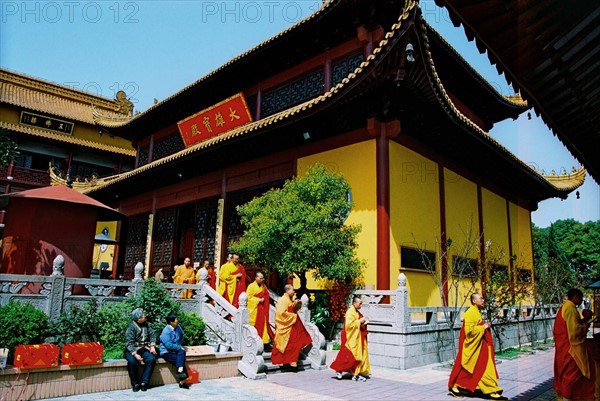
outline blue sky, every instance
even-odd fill
[[[205,1],[201,0],[173,1],[150,0],[146,1],[14,1],[0,0],[0,67],[112,98],[118,90],[125,90],[139,112],[147,109],[155,99],[163,100],[233,58],[308,16],[321,7],[321,0],[271,1]],[[564,168],[568,171],[579,164],[533,112],[531,121],[524,115],[515,121],[510,120],[497,124],[491,132],[502,144],[530,165],[547,172]],[[473,42],[467,42],[462,28],[453,28],[446,11],[436,7],[433,0],[421,1],[421,7],[426,18],[501,94],[514,94],[503,76],[499,76],[485,55],[480,55]],[[589,176],[580,190],[580,200],[573,194],[565,201],[554,199],[543,201],[531,216],[535,224],[544,228],[557,219],[572,218],[581,221],[600,220],[600,188]]]

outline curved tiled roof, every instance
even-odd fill
[[[141,113],[137,114],[129,121],[118,121],[117,119],[107,118],[99,114],[95,116],[96,123],[109,128],[122,127],[143,117],[150,112],[175,98],[186,91],[202,83],[223,70],[265,47],[271,43],[315,19],[323,15],[337,4],[343,0],[328,0],[323,2],[322,7],[311,15],[279,33],[264,41],[247,51],[230,60],[201,78],[168,97],[151,106]]]
[[[598,67],[600,63],[600,4],[596,1],[574,1],[552,0],[543,1],[469,0],[435,0],[436,4],[446,8],[455,26],[462,25],[469,40],[474,40],[479,51],[486,54],[489,59],[514,87],[520,89],[522,95],[570,152],[586,167],[591,177],[600,183],[600,160],[597,156],[600,145],[600,92],[598,88]]]
[[[348,84],[362,74],[365,69],[374,62],[397,32],[402,26],[401,22],[407,19],[410,13],[417,5],[416,0],[408,0],[404,11],[399,18],[397,23],[392,26],[391,31],[386,34],[384,38],[369,56],[358,67],[339,83],[324,94],[300,104],[259,120],[231,130],[219,136],[211,138],[207,140],[191,146],[176,153],[161,159],[152,162],[126,173],[122,174],[117,178],[106,183],[100,184],[86,192],[87,193],[96,191],[114,183],[117,183],[150,170],[154,168],[184,157],[228,140],[257,131],[261,129],[287,119],[328,101],[334,98],[336,94],[346,88]]]
[[[89,148],[97,150],[101,150],[133,157],[136,155],[136,151],[132,148],[126,149],[121,147],[109,145],[80,138],[33,127],[29,126],[19,125],[6,122],[0,120],[0,128],[5,128],[5,129],[25,134],[71,144]]]
[[[421,28],[420,36],[423,44],[420,48],[427,62],[424,63],[426,69],[433,89],[439,101],[447,115],[456,122],[461,124],[492,146],[496,148],[501,152],[509,159],[513,160],[519,167],[534,177],[540,182],[550,186],[559,193],[568,193],[583,184],[583,180],[580,181],[577,186],[567,188],[561,185],[555,185],[555,182],[549,180],[519,158],[502,145],[492,136],[481,128],[461,112],[454,104],[446,92],[436,70],[429,48],[429,39],[427,33],[427,25],[423,23],[415,25]],[[585,176],[585,170],[583,170],[583,176]]]
[[[117,105],[116,101],[64,86],[4,69],[0,69],[0,102],[69,119],[75,121],[94,124],[93,109],[100,110],[105,115],[112,118],[130,118],[116,111]]]
[[[570,192],[581,186],[585,182],[586,172],[585,168],[581,167],[579,170],[574,168],[570,174],[563,170],[562,174],[558,175],[554,172],[547,176],[543,171],[541,173],[544,178],[550,182],[556,187]]]
[[[234,129],[223,134],[192,146],[164,158],[157,160],[98,185],[86,192],[88,193],[96,191],[115,183],[121,182],[166,164],[170,163],[226,141],[261,130],[307,112],[311,109],[322,106],[339,98],[339,93],[348,91],[351,85],[363,76],[368,68],[374,65],[389,49],[401,31],[403,23],[417,6],[417,1],[408,0],[404,10],[398,20],[385,35],[365,61],[338,84],[326,93],[303,103],[262,119]],[[574,190],[555,185],[523,162],[457,109],[448,96],[436,72],[428,46],[427,29],[426,24],[417,13],[423,45],[421,47],[429,81],[438,101],[450,118],[482,139],[517,165],[542,184],[558,193],[567,193]]]
[[[457,50],[448,42],[430,25],[425,21],[423,21],[429,33],[435,35],[436,40],[444,44],[444,46],[451,51],[456,60],[458,60],[465,70],[467,70],[469,74],[476,78],[498,101],[507,104],[518,107],[527,107],[527,102],[522,99],[519,95],[505,96],[500,93],[492,86],[488,80],[487,80],[467,62]]]

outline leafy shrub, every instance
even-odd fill
[[[100,322],[97,303],[93,300],[91,300],[82,307],[74,306],[67,312],[62,314],[52,326],[52,332],[58,345],[77,342],[99,341],[100,338],[98,330]]]
[[[107,359],[122,359],[125,345],[124,333],[131,320],[130,314],[132,310],[131,304],[124,302],[118,303],[112,303],[98,310],[98,321],[99,319],[98,331],[100,342],[105,347],[104,356]]]
[[[205,334],[206,326],[202,318],[197,315],[193,313],[188,313],[184,312],[179,315],[179,321],[182,328],[184,332],[184,345],[188,345],[192,346],[197,345],[202,345],[206,344],[206,339]]]
[[[124,301],[131,306],[130,311],[137,308],[142,308],[146,315],[148,323],[154,332],[159,336],[166,323],[165,317],[171,312],[181,316],[181,306],[173,299],[169,295],[162,284],[156,282],[153,278],[146,280],[142,291],[132,298]]]
[[[9,348],[8,363],[12,363],[16,346],[22,344],[34,344],[41,343],[48,334],[48,318],[45,313],[32,305],[27,303],[10,302],[9,304],[0,307],[0,348]]]

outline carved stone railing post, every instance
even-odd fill
[[[49,291],[48,308],[49,320],[54,323],[60,316],[63,310],[64,300],[65,297],[70,295],[70,291],[65,287],[66,278],[62,272],[62,270],[55,270],[50,277],[51,281]],[[45,283],[42,288],[48,289]]]
[[[207,268],[202,267],[199,271],[199,282],[197,283],[199,287],[195,296],[199,300],[198,307],[198,312],[199,316],[203,316],[203,306],[207,299],[208,298],[204,289],[209,286],[208,281],[209,277]]]
[[[308,304],[309,300],[307,295],[305,293],[301,298],[302,306],[298,313],[299,316],[306,329],[310,335],[312,340],[312,344],[304,349],[301,353],[310,361],[312,369],[326,369],[326,357],[325,350],[326,342],[325,338],[319,330],[318,327],[311,322],[310,310],[308,308]]]
[[[395,320],[394,325],[400,328],[407,328],[410,324],[410,316],[408,304],[408,294],[407,281],[406,277],[404,273],[400,273],[398,277],[398,287],[396,291],[396,295],[394,301],[395,305],[394,309],[395,313],[394,320]]]
[[[233,349],[242,353],[242,358],[238,363],[238,370],[248,378],[255,379],[266,378],[264,362],[263,354],[264,346],[255,328],[249,324],[249,310],[247,309],[248,297],[246,293],[242,292],[239,297],[239,307],[234,317],[235,331],[235,342],[233,345]]]
[[[145,271],[145,270],[144,266],[142,262],[139,262],[135,265],[134,270],[134,277],[132,281],[133,285],[133,288],[130,288],[131,292],[131,296],[134,296],[140,293],[144,285],[144,279],[143,275]]]

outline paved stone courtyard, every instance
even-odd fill
[[[168,385],[152,388],[146,392],[134,393],[130,390],[116,391],[57,398],[51,400],[77,401],[174,400],[340,400],[449,400],[453,399],[447,392],[448,369],[441,368],[437,364],[402,371],[373,367],[371,378],[366,382],[353,382],[348,375],[341,381],[336,380],[333,370],[291,372],[268,375],[265,380],[250,380],[241,376],[230,378],[203,381],[187,390],[179,389],[177,385]],[[500,384],[504,389],[504,394],[511,400],[554,400],[555,396],[552,387],[554,350],[550,349],[510,360],[499,360],[498,369],[500,377]]]

